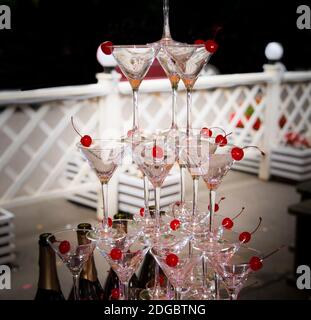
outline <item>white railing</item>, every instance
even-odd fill
[[[7,207],[49,197],[70,194],[78,190],[94,188],[97,182],[89,174],[88,166],[81,160],[75,146],[78,138],[70,126],[70,116],[74,116],[77,125],[81,131],[97,136],[117,134],[131,127],[132,111],[131,91],[128,82],[119,82],[116,75],[98,74],[98,84],[80,86],[53,88],[25,91],[0,92],[0,180],[0,206]],[[311,72],[285,72],[280,64],[264,66],[264,72],[258,73],[209,76],[203,76],[198,79],[193,96],[193,126],[222,126],[227,131],[235,131],[233,142],[240,145],[247,144],[258,144],[268,153],[264,160],[251,157],[245,160],[246,166],[236,168],[258,173],[261,178],[268,179],[270,175],[286,170],[286,166],[280,171],[273,164],[273,152],[287,148],[297,155],[297,150],[286,147],[286,133],[293,131],[305,132],[306,136],[311,135]],[[169,82],[165,79],[144,81],[141,86],[139,98],[139,112],[141,127],[149,129],[169,127],[171,98]],[[178,99],[178,125],[183,126],[186,122],[186,105],[184,89],[181,84]],[[79,165],[78,174],[70,174],[69,165],[73,162]],[[308,150],[302,150],[303,154],[311,155]]]

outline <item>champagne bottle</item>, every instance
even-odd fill
[[[155,272],[155,268],[156,262],[154,258],[150,252],[148,252],[145,257],[144,261],[142,265],[141,270],[139,277],[139,283],[141,288],[146,288],[148,282],[150,286],[152,280],[153,282],[154,280]],[[166,283],[167,278],[161,268],[160,269],[160,284]],[[153,217],[155,213],[155,206],[149,206],[149,210],[151,217]],[[165,211],[160,211],[160,216],[165,215]]]
[[[104,291],[98,279],[97,272],[93,255],[91,255],[88,260],[85,264],[80,274],[79,283],[79,290],[80,300],[103,300],[104,296]],[[86,237],[87,232],[93,228],[89,223],[81,223],[76,227],[80,230],[77,232],[78,242],[80,245],[85,243],[89,241]],[[73,301],[74,296],[73,289],[72,289],[68,299]]]
[[[117,300],[117,297],[114,293],[114,289],[119,289],[119,280],[117,275],[111,267],[108,273],[108,274],[104,288],[104,299],[111,300]],[[139,282],[136,274],[134,273],[129,283],[129,288],[139,288]],[[114,215],[114,219],[133,219],[132,215],[131,215],[127,213],[121,212]],[[126,223],[122,226],[122,230],[127,233],[127,225]],[[121,226],[118,224],[117,225],[113,225],[113,227],[118,228]]]
[[[55,300],[65,300],[61,290],[57,274],[55,253],[47,241],[47,238],[52,234],[48,233],[42,233],[39,238],[39,275],[38,288],[36,293],[35,300],[43,301],[48,300],[52,301]]]

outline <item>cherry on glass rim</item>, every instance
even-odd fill
[[[73,128],[76,132],[81,138],[80,141],[81,145],[85,146],[83,147],[88,147],[92,144],[92,140],[91,136],[87,135],[82,136],[81,134],[76,128],[74,124],[73,117],[71,117],[71,123]]]
[[[211,53],[215,53],[218,49],[218,45],[216,41],[212,40],[207,40],[205,44],[205,47],[207,51]]]
[[[111,55],[113,51],[113,43],[110,41],[106,41],[104,42],[100,45],[101,49],[103,52],[103,53],[107,55]]]

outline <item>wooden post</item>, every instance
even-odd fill
[[[259,178],[263,180],[269,180],[271,172],[271,161],[272,151],[276,144],[276,140],[279,129],[278,121],[279,113],[280,100],[281,88],[280,86],[282,79],[284,71],[284,66],[279,63],[274,64],[270,64],[264,65],[264,72],[271,77],[271,81],[267,83],[267,87],[266,106],[264,116],[264,132],[263,143],[262,147],[266,154],[266,155],[261,161],[259,169]]]

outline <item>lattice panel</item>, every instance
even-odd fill
[[[222,88],[211,90],[200,90],[194,91],[193,96],[192,120],[193,126],[199,128],[203,126],[221,126],[228,132],[235,132],[232,136],[234,143],[241,144],[245,142],[255,144],[260,144],[264,131],[264,123],[263,119],[266,102],[266,85],[255,85],[253,86],[241,86],[230,88]],[[140,126],[145,129],[154,130],[158,128],[169,128],[171,119],[171,97],[170,93],[151,93],[145,94],[143,93],[139,95],[139,114]],[[124,126],[129,129],[132,124],[132,104],[131,97],[127,96],[120,96],[120,100],[122,117],[120,120],[124,122]],[[180,127],[186,126],[186,97],[184,91],[179,91],[177,101],[177,122]]]
[[[301,82],[297,83],[282,83],[281,88],[279,111],[279,123],[280,133],[278,136],[278,144],[286,144],[286,135],[291,132],[301,134],[306,137],[311,137],[311,82]]]
[[[69,189],[78,185],[81,181],[86,164],[81,167],[81,174],[71,181],[65,178],[65,166],[72,157],[81,157],[76,149],[76,143],[79,139],[72,129],[70,123],[70,116],[74,116],[77,127],[83,132],[94,133],[98,128],[98,118],[97,109],[98,103],[97,98],[83,101],[71,101],[53,102],[37,105],[7,106],[1,110],[0,119],[0,177],[1,181],[0,188],[0,205],[8,203],[14,199],[20,199],[39,196],[60,190]]]

